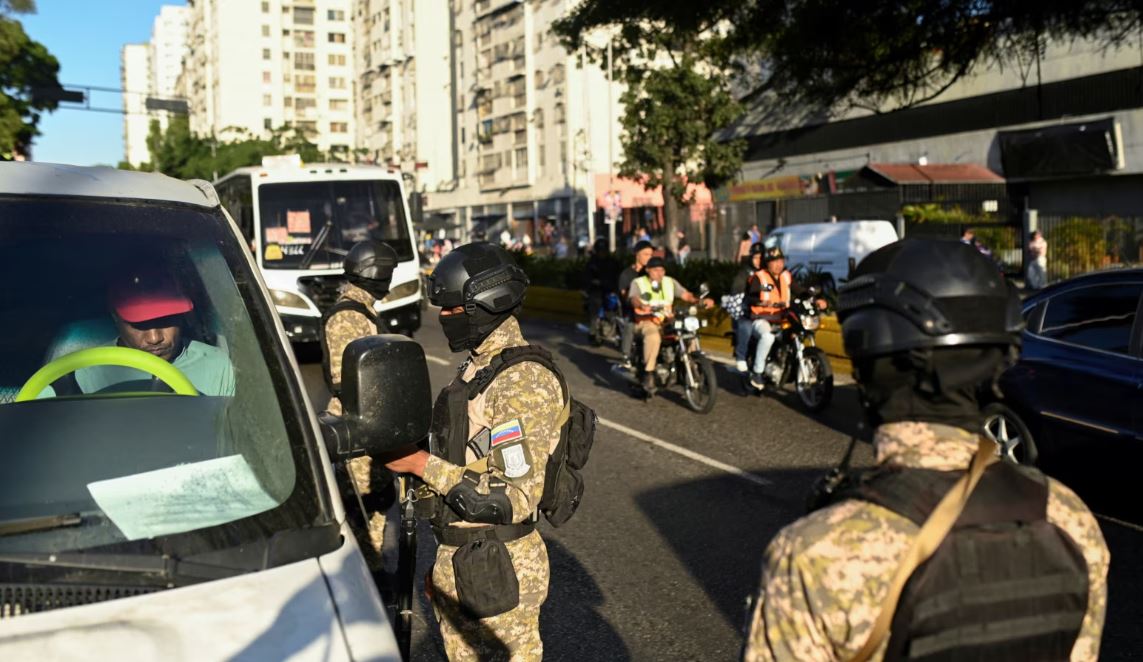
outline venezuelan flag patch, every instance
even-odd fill
[[[513,419],[491,429],[491,446],[495,447],[502,444],[524,439],[524,432],[519,419]]]

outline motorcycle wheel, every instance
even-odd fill
[[[804,350],[804,359],[809,369],[810,379],[806,381],[801,380],[799,371],[795,373],[795,384],[797,393],[803,405],[809,412],[814,413],[820,412],[828,406],[832,398],[833,384],[832,368],[825,353],[817,348],[809,347]]]
[[[684,386],[684,395],[689,408],[698,413],[705,414],[709,413],[714,407],[717,387],[717,380],[713,364],[708,357],[693,354],[690,358],[690,365],[694,373],[695,387],[686,387],[685,375],[681,380]]]

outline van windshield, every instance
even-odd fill
[[[302,182],[262,184],[258,188],[259,214],[262,230],[262,265],[268,269],[338,268],[351,247],[357,242],[367,239],[375,239],[390,244],[402,261],[414,259],[399,183],[387,180],[342,180],[336,181]]]
[[[0,521],[0,553],[50,553],[111,548],[169,554],[199,554],[266,543],[279,532],[310,527],[323,520],[323,478],[313,470],[314,446],[294,377],[243,248],[221,211],[146,203],[0,198],[0,280],[8,285],[0,289]],[[74,515],[68,528],[12,529],[11,522],[47,520]]]

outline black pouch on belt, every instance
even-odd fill
[[[461,607],[468,616],[479,619],[498,615],[514,609],[519,603],[519,583],[506,545],[498,540],[476,539],[458,548],[452,558],[457,591]]]

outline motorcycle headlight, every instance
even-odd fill
[[[693,332],[697,331],[700,327],[700,321],[697,317],[691,316],[687,316],[684,321],[684,326],[685,330],[689,332]]]
[[[698,310],[697,306],[690,306],[688,310],[688,314],[692,316],[696,316],[698,314]]]
[[[800,318],[801,323],[806,330],[817,330],[820,326],[820,317],[813,315],[801,315]]]
[[[391,287],[390,292],[380,302],[386,303],[416,294],[419,290],[419,281],[410,281]]]
[[[307,301],[300,295],[292,292],[280,290],[269,290],[276,307],[309,310],[311,307]]]

